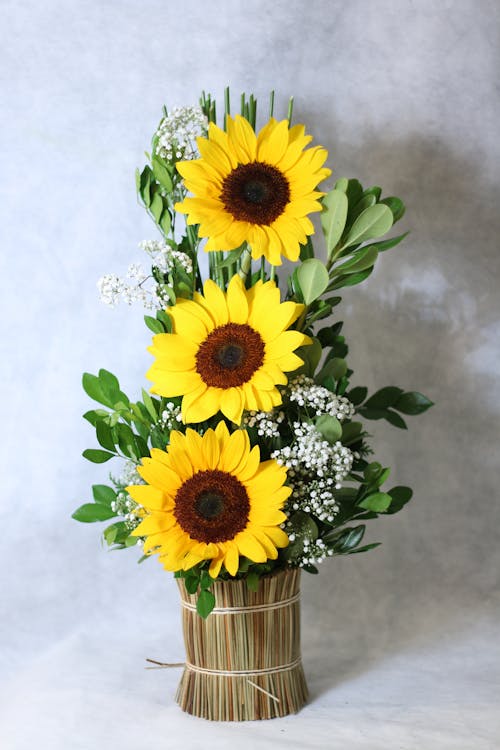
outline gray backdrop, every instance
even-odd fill
[[[498,713],[498,435],[500,370],[498,320],[499,151],[498,50],[500,7],[494,0],[256,1],[147,0],[3,1],[1,29],[2,126],[1,233],[3,489],[1,508],[1,731],[4,750],[156,747],[161,748],[254,747],[409,749],[500,747]],[[69,514],[89,497],[89,484],[105,480],[108,468],[85,463],[79,454],[92,444],[92,430],[79,416],[90,406],[80,387],[81,372],[105,367],[117,373],[129,394],[138,394],[150,359],[145,349],[149,339],[139,307],[111,311],[97,302],[96,279],[107,271],[121,274],[140,253],[137,242],[155,236],[153,225],[134,199],[134,168],[141,165],[164,102],[170,106],[195,103],[203,87],[220,97],[227,82],[235,94],[253,91],[264,99],[275,87],[281,116],[290,93],[296,97],[295,115],[329,151],[336,177],[353,176],[404,198],[409,210],[401,225],[412,231],[408,241],[380,259],[374,277],[346,294],[341,308],[358,382],[375,388],[390,384],[423,391],[437,403],[427,415],[412,420],[407,434],[374,422],[378,458],[394,468],[394,482],[413,485],[416,496],[404,514],[371,523],[367,537],[384,545],[370,554],[328,561],[318,577],[303,576],[303,653],[312,702],[295,718],[242,725],[214,725],[183,715],[172,700],[179,671],[143,671],[145,656],[179,662],[183,657],[176,586],[154,559],[138,567],[136,552],[108,553],[99,543],[99,526],[78,525]]]

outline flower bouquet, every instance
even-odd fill
[[[369,551],[378,543],[362,544],[366,520],[400,511],[413,495],[407,486],[384,487],[391,471],[373,459],[366,421],[383,419],[406,430],[405,416],[423,413],[432,403],[421,393],[387,386],[370,395],[362,385],[353,386],[341,321],[327,321],[341,300],[338,290],[363,282],[372,272],[379,255],[402,242],[407,233],[382,239],[405,212],[400,198],[383,196],[380,186],[364,189],[357,179],[339,178],[331,189],[317,187],[330,177],[326,149],[311,144],[303,124],[292,125],[292,99],[285,119],[274,119],[274,93],[270,96],[269,118],[257,132],[257,99],[242,95],[238,114],[232,117],[227,89],[223,116],[217,126],[216,102],[203,93],[199,106],[166,111],[155,134],[148,164],[137,175],[137,195],[159,231],[159,238],[141,243],[152,268],[131,264],[126,280],[109,274],[98,282],[104,302],[141,301],[150,313],[144,321],[152,333],[149,390],[134,402],[121,390],[117,378],[107,370],[83,376],[83,389],[100,405],[83,416],[95,429],[99,447],[84,451],[85,458],[100,464],[116,457],[125,462],[121,473],[110,475],[110,484],[93,486],[93,502],[82,505],[72,516],[82,522],[114,520],[102,533],[112,550],[140,546],[143,560],[155,556],[179,580],[187,658],[177,697],[182,708],[196,715],[219,720],[270,718],[299,710],[307,694],[300,657],[299,581],[301,569],[313,574],[327,557]],[[310,240],[315,230],[309,216],[318,213],[324,240],[319,259]]]

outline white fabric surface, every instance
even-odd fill
[[[0,199],[2,339],[2,480],[0,567],[0,747],[4,750],[93,750],[141,748],[281,747],[417,750],[492,750],[499,747],[499,574],[498,432],[500,371],[498,290],[500,215],[498,208],[499,122],[498,82],[500,5],[492,0],[274,1],[187,0],[182,5],[168,0],[3,1],[0,28],[2,127]],[[394,483],[414,486],[415,497],[404,514],[370,524],[366,539],[385,543],[369,555],[329,561],[316,578],[303,576],[303,654],[312,700],[296,717],[234,726],[211,724],[184,715],[173,702],[178,670],[144,671],[144,659],[183,660],[177,592],[173,581],[154,560],[137,567],[135,550],[111,555],[100,546],[98,526],[77,525],[69,514],[90,496],[89,485],[106,479],[107,468],[86,464],[79,455],[94,439],[80,415],[90,407],[80,388],[81,372],[106,367],[117,374],[129,395],[139,394],[149,359],[141,309],[108,310],[98,304],[95,281],[106,272],[124,274],[128,263],[140,260],[139,241],[156,235],[144,211],[135,204],[133,173],[161,115],[161,105],[194,104],[202,88],[221,96],[227,82],[237,98],[242,90],[258,93],[263,113],[268,90],[274,88],[282,116],[290,93],[296,95],[295,115],[330,152],[336,176],[356,176],[406,200],[409,212],[399,226],[412,230],[404,245],[381,258],[372,279],[345,294],[341,309],[357,380],[373,389],[390,384],[423,391],[437,403],[427,415],[411,421],[409,434],[374,422],[376,458],[394,467]]]

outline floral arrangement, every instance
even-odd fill
[[[379,255],[398,245],[408,233],[382,239],[405,214],[400,198],[383,196],[380,186],[364,189],[357,179],[338,178],[331,189],[320,187],[330,176],[325,148],[315,145],[302,124],[292,125],[292,99],[285,119],[274,119],[274,92],[270,96],[269,119],[256,131],[257,99],[242,95],[239,115],[231,116],[229,93],[226,89],[224,113],[218,126],[214,98],[203,93],[199,106],[166,110],[153,139],[149,162],[137,176],[138,197],[159,230],[159,238],[141,243],[151,268],[133,263],[125,279],[107,274],[98,283],[102,300],[108,304],[141,302],[151,314],[144,319],[152,334],[149,387],[136,402],[123,393],[116,377],[106,370],[83,376],[83,389],[100,405],[83,416],[95,429],[99,447],[84,451],[84,458],[99,464],[116,457],[125,462],[120,474],[110,474],[110,484],[93,486],[93,501],[80,506],[72,516],[81,522],[113,521],[102,533],[111,549],[142,546],[141,561],[156,554],[165,568],[184,580],[188,593],[197,595],[198,614],[206,618],[214,607],[213,581],[244,578],[250,590],[258,590],[260,577],[279,569],[299,567],[313,574],[327,557],[369,551],[378,543],[362,544],[366,520],[400,511],[413,494],[407,486],[384,488],[391,471],[373,459],[366,421],[384,419],[397,428],[406,429],[404,416],[420,414],[433,405],[424,395],[392,385],[369,395],[364,386],[353,385],[342,321],[326,322],[340,303],[339,289],[362,283],[372,272]],[[311,239],[315,231],[310,215],[318,213],[324,242],[317,258]]]

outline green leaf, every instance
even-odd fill
[[[367,395],[368,389],[365,387],[355,387],[349,391],[346,395],[350,402],[355,406],[357,406],[363,402]]]
[[[335,266],[334,271],[336,275],[349,274],[365,270],[373,266],[379,253],[374,245],[362,249],[353,254],[352,258],[341,265]]]
[[[293,374],[299,374],[303,373],[310,377],[313,377],[322,355],[322,348],[320,342],[314,337],[312,337],[312,343],[308,345],[298,348],[295,353],[303,360],[304,364]]]
[[[98,503],[109,506],[116,500],[116,493],[111,487],[103,485],[92,485],[92,491],[95,502]]]
[[[142,400],[147,411],[153,422],[157,422],[158,418],[158,412],[155,406],[155,403],[148,392],[143,388],[142,391]]]
[[[401,429],[407,429],[407,425],[404,419],[396,412],[388,409],[385,414],[385,419],[392,425]]]
[[[396,246],[405,239],[409,232],[406,232],[398,236],[381,242],[376,243],[379,252],[383,252]]]
[[[355,549],[349,552],[349,554],[353,554],[362,553],[378,547],[381,546],[381,543],[371,543]]]
[[[347,190],[349,184],[349,180],[347,178],[343,177],[338,179],[335,184],[334,189],[339,190],[345,193]]]
[[[215,606],[215,597],[213,593],[206,589],[200,592],[197,602],[196,606],[198,614],[205,620],[211,612]]]
[[[149,166],[145,166],[140,176],[140,187],[139,191],[145,206],[149,208],[151,201],[151,195],[150,190],[153,174]]]
[[[78,508],[72,515],[72,518],[81,522],[89,523],[103,521],[116,516],[116,513],[106,506],[99,503],[86,503]]]
[[[247,587],[250,591],[257,592],[259,587],[260,577],[256,572],[252,571],[247,574],[246,581]]]
[[[332,376],[337,383],[347,372],[347,363],[343,358],[337,357],[331,357],[325,364],[316,378],[321,384],[328,376]]]
[[[188,593],[192,595],[196,594],[198,590],[199,584],[199,580],[198,576],[186,576],[185,581],[185,586]]]
[[[381,187],[377,186],[372,186],[371,188],[365,189],[363,195],[374,195],[376,199],[377,202],[378,200],[379,202],[382,191]]]
[[[342,426],[338,419],[330,415],[321,415],[316,420],[315,424],[316,428],[327,441],[332,445],[341,439],[342,433]]]
[[[159,320],[148,315],[144,315],[144,320],[147,326],[152,332],[156,334],[160,334],[165,333],[165,330],[162,322],[159,321]]]
[[[329,546],[338,554],[343,554],[348,552],[359,544],[363,537],[365,532],[365,525],[361,525],[341,530],[337,529],[327,534],[323,537],[323,541]]]
[[[314,250],[312,242],[309,236],[305,244],[300,244],[300,253],[299,255],[300,261],[304,261],[310,258],[314,258]]]
[[[303,262],[296,270],[296,275],[305,305],[308,305],[321,296],[327,288],[329,283],[329,274],[324,264],[316,259],[312,258]]]
[[[342,235],[346,223],[348,207],[348,201],[347,197],[343,191],[336,189],[332,189],[322,200],[323,206],[323,210],[321,214],[321,224],[325,239],[328,255],[330,255],[338,243]]]
[[[393,223],[393,216],[391,211],[387,206],[380,204],[376,204],[363,211],[356,219],[343,241],[342,248],[382,236],[390,229]]]
[[[163,212],[163,201],[159,192],[156,192],[153,197],[149,208],[156,222],[159,223]]]
[[[392,386],[388,386],[381,389],[374,394],[366,401],[365,406],[370,409],[383,409],[391,407],[396,402],[403,392],[403,389]]]
[[[375,461],[368,464],[364,471],[364,477],[366,481],[370,483],[376,481],[384,469],[380,463]]]
[[[346,188],[346,192],[348,199],[350,207],[355,205],[361,198],[363,193],[363,188],[360,182],[354,178],[350,178]]]
[[[127,396],[120,390],[119,381],[112,373],[102,368],[99,371],[99,379],[102,389],[102,390],[109,400],[113,408],[117,409],[123,404],[128,406],[129,400]]]
[[[138,194],[140,192],[141,180],[141,174],[139,169],[137,168],[135,171],[135,178],[136,190]]]
[[[342,424],[342,435],[341,440],[344,445],[349,445],[359,440],[362,432],[363,428],[362,424],[357,422],[350,422]]]
[[[388,411],[384,409],[369,409],[364,406],[362,406],[358,409],[358,413],[367,419],[376,420],[384,419]]]
[[[379,203],[387,205],[390,209],[393,215],[393,219],[394,223],[395,223],[401,219],[405,212],[405,206],[402,200],[396,197],[392,196],[383,199]]]
[[[97,439],[100,445],[107,450],[114,451],[115,450],[115,446],[110,427],[103,421],[98,421],[95,426]]]
[[[246,247],[245,242],[241,246],[229,252],[226,257],[222,262],[218,263],[216,267],[219,269],[228,267],[232,265],[238,261]]]
[[[169,234],[171,230],[171,217],[168,208],[164,208],[159,224],[165,235]]]
[[[122,423],[118,423],[115,428],[114,427],[118,440],[118,444],[123,454],[128,457],[137,460],[140,458],[136,442],[134,433],[128,425]]]
[[[342,276],[337,278],[333,283],[329,285],[329,291],[333,291],[333,290],[348,286],[352,286],[356,285],[360,283],[370,276],[373,270],[373,267],[364,270],[356,273],[348,274]]]
[[[349,211],[348,222],[350,226],[355,220],[363,211],[372,206],[375,205],[377,201],[375,196],[371,194],[367,194],[363,193],[362,197],[358,200],[356,204],[351,207]]]
[[[106,528],[103,532],[103,536],[108,546],[111,546],[115,541],[118,531],[116,524],[112,524]]]
[[[106,418],[109,416],[109,412],[99,409],[97,410],[91,410],[86,412],[82,417],[87,420],[90,424],[95,427],[98,421]]]
[[[94,463],[103,463],[109,460],[114,457],[114,453],[108,453],[107,451],[96,449],[88,449],[84,450],[82,454],[84,458]]]
[[[433,405],[433,402],[429,400],[426,396],[418,392],[406,392],[394,403],[393,407],[404,414],[411,415],[417,415],[423,413]]]
[[[358,505],[368,510],[379,513],[384,512],[388,509],[391,503],[392,499],[389,494],[381,492],[378,492],[371,494],[362,500]]]
[[[388,493],[391,497],[392,501],[388,513],[393,514],[399,511],[409,502],[413,495],[413,492],[411,488],[404,486],[396,486],[388,491]]]
[[[112,408],[113,405],[107,394],[104,392],[102,384],[98,377],[89,373],[84,373],[82,377],[82,385],[84,390],[90,398],[104,405]]]
[[[156,179],[165,189],[169,193],[172,191],[173,185],[171,177],[167,168],[162,164],[161,160],[157,157],[153,157],[152,162],[153,172]]]
[[[164,325],[165,331],[170,333],[172,330],[172,321],[169,315],[163,310],[157,310],[156,314],[156,318]]]

